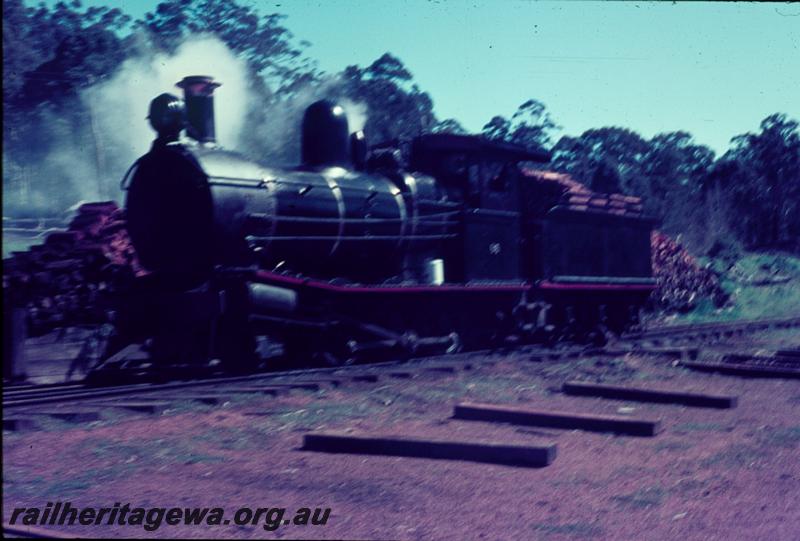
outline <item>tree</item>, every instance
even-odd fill
[[[316,71],[313,62],[303,56],[302,49],[308,46],[307,42],[294,43],[292,33],[282,24],[286,16],[277,14],[260,15],[252,7],[240,4],[235,0],[167,0],[157,5],[154,11],[147,13],[137,26],[146,29],[153,37],[159,46],[172,53],[187,36],[206,33],[216,35],[235,52],[244,57],[255,73],[262,77],[279,92],[291,92],[316,75]]]
[[[641,195],[645,196],[648,211],[663,220],[663,229],[673,232],[686,231],[701,217],[690,215],[696,211],[703,179],[714,160],[714,152],[708,147],[696,144],[689,132],[675,132],[658,134],[647,142],[648,148],[642,158],[641,170],[642,180],[642,190]]]
[[[364,130],[369,140],[375,143],[394,140],[405,140],[434,130],[438,124],[433,109],[433,102],[430,96],[413,83],[413,76],[400,59],[389,53],[385,53],[368,67],[348,66],[339,76],[340,83],[331,88],[330,94],[366,105],[369,114]]]
[[[553,146],[551,163],[554,169],[571,174],[578,180],[588,183],[599,163],[607,159],[618,168],[621,180],[621,189],[624,193],[643,195],[646,190],[642,182],[641,167],[643,158],[648,149],[647,141],[638,134],[628,129],[619,127],[606,127],[597,129],[590,129],[577,138],[564,136]]]
[[[509,120],[502,116],[496,115],[488,123],[483,126],[482,130],[482,134],[489,139],[500,141],[510,141],[511,123]]]
[[[126,57],[126,52],[122,40],[111,31],[100,25],[93,25],[63,39],[56,48],[53,58],[44,63],[26,75],[26,79],[22,92],[25,101],[24,105],[31,106],[47,102],[59,102],[76,97],[80,89],[88,87],[113,73]]]
[[[618,168],[614,162],[609,158],[604,158],[598,163],[593,174],[590,186],[592,190],[602,193],[617,193],[620,191],[621,179]]]
[[[3,5],[3,88],[4,114],[8,112],[8,106],[16,96],[24,84],[24,76],[26,72],[40,63],[45,55],[32,43],[29,9],[24,6],[22,0],[4,0]]]
[[[435,133],[446,133],[464,135],[468,133],[466,129],[455,119],[451,118],[442,120],[436,123],[432,130]]]
[[[409,83],[413,78],[412,75],[406,68],[400,59],[387,52],[372,63],[364,72],[365,76],[372,80],[383,81],[399,84]]]
[[[81,90],[112,74],[126,56],[125,38],[120,37],[119,33],[131,20],[118,9],[95,7],[84,9],[79,1],[59,2],[52,7],[42,4],[37,8],[27,8],[16,0],[4,3],[4,16],[8,17],[4,26],[4,74],[7,78],[4,93],[4,163],[13,173],[4,179],[4,188],[9,188],[21,196],[17,204],[58,205],[61,199],[53,196],[68,193],[73,186],[64,180],[65,175],[74,174],[82,176],[85,171],[77,173],[75,167],[64,167],[64,162],[47,164],[46,157],[54,150],[63,153],[67,146],[92,148],[90,120],[83,103],[78,97]]]
[[[529,99],[518,107],[517,111],[513,114],[510,120],[502,116],[495,116],[483,127],[482,132],[485,137],[494,140],[504,141],[532,148],[546,149],[551,146],[551,133],[559,128],[552,119],[546,109],[545,105],[536,99]]]
[[[81,3],[77,0],[68,3],[58,2],[51,9],[42,4],[37,8],[25,8],[20,0],[4,1],[4,16],[6,23],[3,28],[4,42],[4,106],[16,111],[28,110],[44,103],[53,103],[74,97],[78,90],[91,85],[114,72],[126,55],[125,40],[119,34],[132,20],[117,8],[91,7],[81,12]]]
[[[747,133],[732,138],[732,148],[722,158],[723,164],[715,172],[712,180],[725,187],[730,193],[736,208],[742,215],[742,223],[746,225],[747,243],[752,246],[798,246],[800,234],[800,134],[797,121],[777,112],[761,121],[759,133]]]

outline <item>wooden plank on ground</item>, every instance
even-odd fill
[[[350,380],[357,382],[367,382],[374,383],[378,381],[379,379],[378,375],[372,374],[360,374],[351,376]]]
[[[28,414],[33,415],[51,417],[69,423],[85,423],[97,421],[101,419],[101,415],[97,410],[80,409],[74,410],[61,410],[29,411]]]
[[[279,387],[284,385],[290,388],[295,389],[299,389],[317,391],[321,388],[319,383],[315,382],[292,382],[285,384],[275,384]]]
[[[699,348],[677,347],[662,347],[648,347],[635,352],[650,355],[656,355],[669,357],[677,359],[696,359],[699,353]]]
[[[515,407],[486,404],[463,403],[455,406],[453,417],[457,419],[505,423],[604,432],[610,432],[638,436],[655,436],[660,430],[660,422],[618,416],[586,414],[546,411]]]
[[[257,394],[276,396],[282,393],[289,392],[292,388],[286,387],[271,388],[266,386],[257,386],[255,387],[238,387],[227,390],[215,390],[207,392],[196,392],[192,393],[184,392],[171,396],[169,400],[176,401],[194,401],[203,403],[209,405],[218,405],[226,403],[236,399],[247,398],[251,397]]]
[[[552,463],[556,455],[556,444],[537,446],[490,443],[460,442],[400,437],[379,437],[361,436],[339,433],[312,433],[305,435],[302,449],[323,452],[378,455],[457,460],[531,467],[543,467]]]
[[[794,369],[777,368],[765,366],[752,366],[740,365],[732,363],[718,363],[692,362],[686,361],[680,363],[680,366],[698,371],[717,372],[727,375],[731,375],[747,377],[767,377],[789,379],[800,379],[800,370]]]
[[[680,404],[688,406],[699,407],[719,408],[723,409],[737,407],[737,396],[703,394],[680,391],[670,391],[610,385],[576,381],[568,381],[563,384],[562,389],[564,393],[569,395],[588,396],[646,402]]]
[[[268,387],[276,389],[291,390],[299,389],[304,390],[317,391],[321,389],[321,384],[326,383],[330,383],[331,385],[335,385],[335,380],[331,381],[322,381],[318,382],[302,381],[293,381],[289,382],[283,381],[275,382],[271,382],[265,385],[258,385],[264,387]]]
[[[428,366],[423,369],[425,372],[454,374],[456,372],[456,368],[451,365],[441,365],[437,366]]]
[[[225,394],[185,394],[175,395],[169,398],[175,402],[182,401],[190,401],[199,402],[208,405],[217,405],[232,401],[230,400],[237,395],[230,393]]]
[[[119,408],[133,411],[141,413],[154,414],[160,414],[171,407],[171,402],[159,400],[142,400],[132,401],[126,400],[124,401],[114,401],[92,402],[90,405],[108,408]]]
[[[251,386],[237,386],[230,388],[230,393],[236,393],[240,394],[242,393],[263,394],[275,396],[279,394],[289,392],[292,388],[281,386],[264,386],[255,385]]]
[[[24,417],[15,417],[11,418],[2,418],[4,432],[5,431],[22,431],[37,430],[39,427],[38,423],[32,418]]]
[[[598,355],[614,357],[621,357],[629,354],[635,351],[631,348],[620,348],[622,347],[614,349],[606,348],[602,352],[597,354]]]

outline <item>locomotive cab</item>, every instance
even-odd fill
[[[521,266],[525,244],[521,229],[522,219],[525,210],[521,204],[519,193],[519,162],[546,162],[550,158],[546,152],[535,151],[516,145],[488,140],[482,137],[446,134],[432,134],[416,138],[412,144],[410,165],[412,169],[422,171],[438,178],[444,186],[463,202],[462,227],[458,242],[451,244],[446,261],[447,280],[455,282],[473,282],[506,280],[519,282],[526,279]]]
[[[529,149],[516,145],[488,140],[479,136],[444,134],[431,134],[418,137],[412,142],[410,164],[411,169],[429,174],[441,180],[444,185],[462,194],[462,199],[468,208],[491,209],[520,212],[518,192],[518,162],[546,162],[550,159],[548,153]]]

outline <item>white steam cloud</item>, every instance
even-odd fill
[[[340,103],[345,111],[348,121],[349,131],[352,133],[363,130],[368,118],[368,109],[366,104],[361,102],[357,103],[343,98]]]
[[[186,40],[173,55],[157,54],[144,54],[126,61],[111,80],[94,86],[85,91],[82,97],[91,110],[107,143],[114,146],[120,158],[127,159],[129,164],[137,157],[146,152],[155,136],[146,119],[150,99],[164,92],[169,92],[182,97],[181,90],[174,85],[187,75],[210,75],[223,85],[215,91],[215,113],[217,138],[220,144],[230,148],[236,147],[247,112],[247,72],[246,63],[240,59],[220,40],[211,36],[203,36]]]
[[[27,169],[17,165],[25,156],[9,156],[4,152],[4,162],[24,172],[17,174],[14,191],[6,192],[3,207],[4,216],[32,210],[46,215],[60,214],[78,201],[114,199],[121,203],[124,196],[119,188],[121,178],[135,160],[148,151],[156,135],[146,119],[150,101],[158,95],[168,91],[182,98],[182,91],[174,85],[188,75],[210,75],[223,85],[215,92],[216,133],[219,143],[233,149],[241,142],[239,138],[248,112],[248,83],[246,62],[235,55],[218,39],[207,35],[188,39],[171,55],[157,52],[147,43],[139,44],[139,53],[122,64],[111,79],[96,84],[81,92],[79,97],[86,109],[76,108],[72,117],[67,109],[46,111],[37,125],[38,140],[29,142],[32,149],[45,148],[44,154],[28,160]],[[78,117],[87,111],[88,118]]]
[[[144,38],[137,44],[138,54],[123,63],[112,78],[93,85],[82,92],[80,98],[89,114],[89,118],[78,118],[79,110],[75,110],[75,118],[66,118],[64,111],[44,114],[36,141],[31,141],[31,148],[46,148],[43,155],[27,161],[28,165],[22,166],[24,156],[9,156],[4,152],[4,164],[15,171],[14,191],[6,191],[2,213],[13,215],[20,209],[34,209],[45,214],[59,214],[80,200],[88,201],[113,199],[122,202],[123,194],[119,189],[120,179],[136,159],[147,152],[156,136],[146,118],[150,101],[161,93],[170,92],[182,98],[182,91],[174,85],[188,75],[211,75],[223,85],[215,91],[215,115],[217,140],[223,147],[240,150],[263,161],[290,166],[299,163],[300,124],[305,108],[314,101],[326,97],[339,101],[347,114],[350,133],[364,129],[367,119],[367,105],[345,99],[342,93],[342,82],[338,76],[328,76],[271,103],[262,103],[251,98],[247,64],[215,36],[206,35],[189,38],[172,55],[156,51]],[[84,126],[77,131],[72,126]]]

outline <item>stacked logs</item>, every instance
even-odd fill
[[[144,272],[140,266],[126,230],[123,211],[113,201],[81,204],[66,230],[53,232],[47,235],[43,244],[34,246],[25,252],[15,252],[4,261],[3,284],[4,292],[28,308],[28,334],[35,336],[49,332],[57,328],[102,324],[108,320],[108,311],[112,306],[114,290],[120,286],[121,282]]]
[[[534,209],[537,214],[543,215],[555,205],[561,205],[571,210],[580,211],[596,211],[625,216],[641,216],[643,212],[642,198],[615,193],[611,194],[595,192],[573,178],[569,174],[531,169],[523,169],[524,177],[533,182],[522,182],[522,195],[526,198],[526,208]]]
[[[727,300],[727,295],[721,287],[717,276],[710,270],[701,268],[693,257],[682,247],[669,237],[658,231],[651,234],[651,251],[654,277],[657,281],[657,288],[650,297],[655,308],[666,311],[689,311],[702,299],[709,297],[716,306],[722,306]],[[522,183],[522,192],[527,204],[543,215],[554,205],[559,204],[577,211],[598,211],[627,216],[641,216],[644,212],[641,198],[619,194],[603,194],[595,192],[566,173],[529,169],[522,171],[531,182]]]
[[[708,269],[700,267],[696,259],[689,254],[682,246],[666,235],[654,230],[651,235],[651,252],[654,276],[657,282],[657,288],[653,293],[651,298],[658,309],[673,312],[677,311],[684,312],[693,309],[701,299],[708,298],[718,307],[724,304],[728,297],[722,288],[717,275]]]

